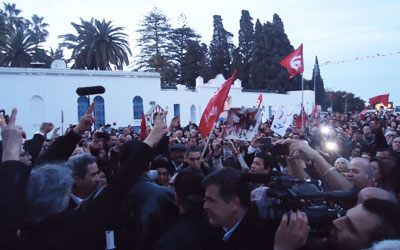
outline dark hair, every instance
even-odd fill
[[[132,153],[139,147],[139,142],[131,140],[126,142],[122,145],[122,146],[119,153],[119,157],[120,165],[122,166],[127,160],[131,154]]]
[[[273,157],[270,155],[264,152],[259,152],[261,153],[258,153],[254,156],[263,159],[264,167],[264,169],[266,169],[270,168],[272,170],[275,166],[276,168],[276,163]]]
[[[372,198],[363,202],[363,207],[369,212],[374,214],[379,217],[380,223],[370,234],[370,241],[374,242],[386,239],[392,239],[400,237],[400,205],[397,203],[391,201]]]
[[[244,182],[241,177],[241,171],[231,168],[223,168],[216,171],[206,177],[203,182],[203,187],[206,188],[211,185],[215,185],[219,186],[219,194],[224,201],[227,202],[231,201],[235,196],[239,198],[240,202],[243,207],[250,207],[250,189],[248,183]]]
[[[169,163],[165,156],[160,154],[156,156],[153,160],[151,164],[151,169],[155,169],[154,170],[158,168],[167,168],[168,170],[168,165]]]
[[[202,186],[202,182],[203,178],[201,175],[187,172],[180,172],[177,176],[174,183],[175,187],[176,194],[179,200],[179,202],[184,208],[188,212],[198,211],[202,211],[203,200],[204,196],[204,192]]]
[[[223,159],[222,164],[225,167],[231,167],[238,170],[241,170],[241,166],[239,161],[238,158],[233,155],[231,155]]]
[[[192,145],[186,149],[185,156],[187,157],[190,153],[195,152],[200,152],[201,154],[201,148],[199,146],[195,145]]]
[[[88,154],[77,154],[79,155],[72,156],[68,161],[68,166],[72,172],[72,175],[78,177],[82,179],[84,178],[88,170],[88,165],[95,163],[97,163],[97,159],[95,156]]]

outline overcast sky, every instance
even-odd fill
[[[178,17],[181,13],[186,14],[188,25],[202,35],[202,41],[208,45],[212,39],[213,25],[213,15],[221,15],[225,29],[234,35],[234,42],[237,46],[240,16],[242,8],[248,10],[253,18],[254,24],[258,18],[263,23],[271,21],[275,12],[280,16],[284,24],[285,31],[295,50],[302,42],[305,64],[304,78],[311,79],[315,56],[318,56],[320,65],[327,61],[334,62],[350,60],[347,62],[321,66],[321,73],[326,88],[349,91],[367,101],[369,97],[381,94],[390,93],[390,100],[396,105],[400,105],[400,93],[397,89],[400,60],[400,26],[400,1],[394,0],[338,0],[334,1],[316,0],[246,0],[204,0],[200,1],[166,0],[148,0],[144,1],[126,0],[107,1],[103,0],[15,0],[17,7],[23,11],[21,15],[28,19],[33,13],[44,17],[44,21],[50,25],[48,29],[50,33],[46,45],[55,48],[60,41],[57,36],[68,33],[74,32],[70,22],[79,22],[80,17],[87,20],[92,17],[100,19],[112,20],[115,25],[125,27],[133,50],[135,51],[138,25],[141,19],[156,6],[164,12],[170,19],[173,27],[176,23]],[[375,58],[361,60],[359,59],[374,56]]]

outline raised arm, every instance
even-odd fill
[[[77,144],[81,138],[81,134],[85,131],[90,130],[93,123],[94,123],[95,119],[92,114],[94,109],[94,101],[89,108],[84,116],[80,120],[77,126],[67,133],[66,135],[58,137],[49,147],[42,155],[40,155],[37,161],[37,164],[42,164],[47,162],[56,161],[66,161],[72,154]]]

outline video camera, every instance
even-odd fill
[[[310,236],[322,238],[328,237],[332,227],[332,221],[345,215],[346,211],[336,202],[340,201],[358,199],[355,190],[324,192],[321,191],[321,182],[318,180],[293,178],[288,176],[276,175],[279,173],[260,174],[253,174],[247,173],[242,175],[243,180],[247,182],[258,183],[262,183],[269,187],[266,193],[266,199],[256,203],[260,218],[264,219],[275,225],[279,225],[283,214],[293,211],[299,210],[307,214],[310,228]]]

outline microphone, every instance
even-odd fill
[[[76,89],[76,93],[80,96],[92,95],[99,94],[103,94],[105,92],[105,88],[102,86],[93,86],[91,87],[80,87]]]

